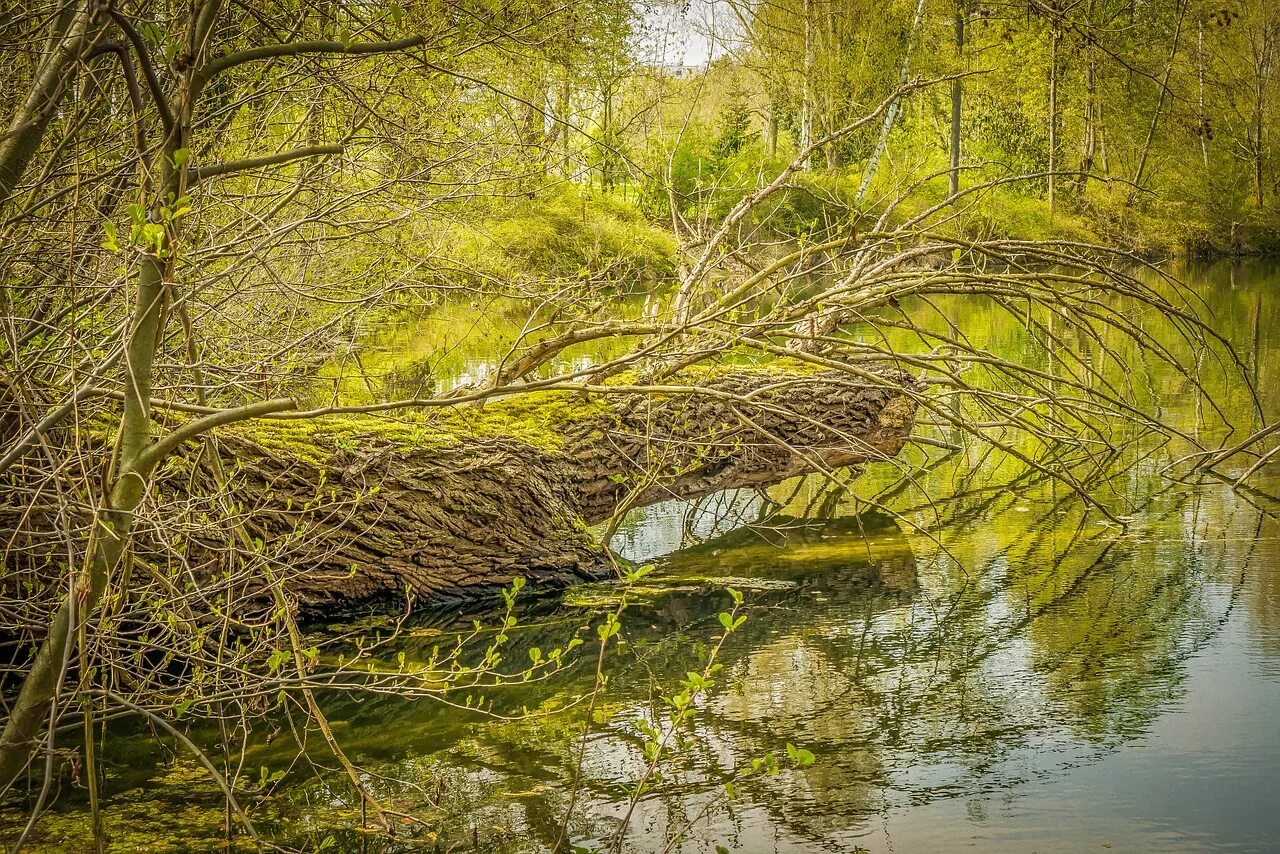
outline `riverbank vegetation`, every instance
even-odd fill
[[[580,664],[572,640],[506,670],[502,650],[525,574],[559,584],[608,571],[639,581],[605,546],[621,515],[635,506],[814,473],[845,485],[872,463],[915,477],[903,446],[995,454],[1053,482],[1114,525],[1127,509],[1104,489],[1116,466],[1163,442],[1213,462],[1225,423],[1207,387],[1250,398],[1248,374],[1191,289],[1143,260],[1164,253],[1269,251],[1276,243],[1277,172],[1271,149],[1280,18],[1261,2],[1220,10],[1184,2],[1019,6],[799,0],[765,4],[572,3],[28,2],[0,13],[5,134],[0,137],[0,438],[4,708],[0,784],[29,814],[16,845],[32,837],[61,780],[83,773],[95,829],[99,826],[99,741],[117,720],[142,720],[196,756],[226,802],[226,829],[260,842],[243,791],[269,792],[271,778],[247,782],[234,745],[266,714],[295,713],[299,751],[376,828],[401,819],[345,751],[324,711],[326,691],[394,692],[482,711],[479,695]],[[299,627],[314,593],[413,612],[421,594],[492,588],[509,585],[500,625],[414,667],[381,661],[363,641],[334,662]],[[672,712],[652,730],[626,815],[605,847],[623,848],[632,807],[663,781],[660,767],[715,681],[718,644],[738,627],[737,596],[706,654],[666,694]],[[1170,420],[1144,366],[1167,368],[1215,426],[1191,431]],[[624,605],[581,628],[597,642],[594,685],[576,700],[591,727]],[[986,339],[997,317],[1019,321],[1020,347],[999,349]],[[704,22],[702,56],[683,61],[671,40]],[[398,559],[411,564],[443,542],[418,579],[381,571]],[[222,729],[218,748],[186,737],[191,720]],[[793,744],[776,752],[803,768],[813,757]],[[563,545],[543,568],[534,546]],[[743,777],[778,767],[771,753]]]

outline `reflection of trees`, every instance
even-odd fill
[[[916,655],[936,661],[945,678],[930,680],[930,695],[919,697],[916,714],[945,723],[968,714],[988,717],[982,728],[993,734],[1019,723],[1018,704],[1041,719],[1026,722],[1025,730],[1064,727],[1089,739],[1115,740],[1143,730],[1182,678],[1182,661],[1210,637],[1233,605],[1241,568],[1253,559],[1259,514],[1223,490],[1187,493],[1158,491],[1154,482],[1138,484],[1141,468],[1129,472],[1134,493],[1151,495],[1138,509],[1144,522],[1139,529],[1123,534],[1103,529],[1072,500],[1063,501],[1047,483],[1000,496],[971,517],[963,510],[942,520],[943,543],[931,551],[919,545],[923,594],[945,598],[946,619],[927,621],[916,635]],[[1023,688],[1000,697],[991,696],[991,673]],[[971,472],[960,477],[971,496],[987,478]],[[1217,597],[1205,595],[1209,586],[1228,591]],[[1043,704],[1058,712],[1046,719]]]
[[[1135,533],[1100,527],[1072,494],[1003,460],[985,459],[997,477],[959,457],[934,473],[950,482],[955,498],[942,506],[908,503],[909,491],[868,483],[894,511],[935,534],[910,536],[920,583],[895,588],[878,575],[871,585],[832,565],[820,571],[799,556],[821,559],[830,529],[802,529],[785,517],[755,532],[739,531],[687,550],[662,565],[669,578],[807,579],[791,589],[751,591],[758,607],[743,635],[726,650],[726,684],[699,722],[696,756],[685,756],[693,777],[726,774],[733,763],[791,740],[812,747],[821,757],[814,769],[755,782],[748,791],[749,808],[768,813],[767,825],[816,848],[849,833],[895,789],[916,800],[965,790],[980,778],[989,786],[1026,771],[1002,766],[1005,759],[1048,743],[1115,743],[1142,731],[1180,686],[1184,660],[1212,635],[1233,599],[1206,600],[1207,585],[1239,586],[1234,574],[1256,532],[1242,529],[1258,514],[1217,494],[1160,493],[1147,470],[1130,470],[1133,495],[1155,494],[1136,506],[1145,523]],[[655,630],[679,651],[706,606],[706,590],[670,594],[653,604]],[[1239,542],[1222,552],[1190,545],[1231,526]],[[689,652],[668,661],[648,660],[655,674],[676,673]],[[691,791],[680,787],[669,808],[687,810]],[[675,811],[663,821],[648,815],[650,829],[670,827]],[[784,549],[770,542],[781,530],[792,534]],[[859,550],[845,541],[846,557]]]
[[[824,756],[818,767],[755,780],[743,787],[745,802],[713,812],[712,824],[727,840],[752,851],[759,822],[735,822],[732,816],[755,811],[819,851],[826,836],[854,823],[880,806],[879,788],[884,776],[875,748],[864,737],[876,724],[873,709],[860,710],[851,699],[860,672],[850,664],[859,654],[869,660],[880,654],[874,643],[859,645],[861,626],[904,606],[915,590],[914,559],[903,533],[886,517],[873,514],[827,521],[774,514],[749,527],[715,537],[663,559],[659,571],[668,591],[634,608],[626,620],[637,662],[617,675],[616,692],[636,698],[631,717],[659,707],[652,686],[669,684],[698,663],[698,644],[718,632],[715,616],[729,598],[717,589],[725,583],[743,587],[751,604],[748,622],[725,643],[719,685],[697,720],[689,747],[679,756],[669,787],[644,803],[635,832],[637,850],[662,849],[660,840],[721,793],[721,783],[765,752],[781,753],[785,741],[810,745]],[[627,730],[626,712],[611,724],[621,733]],[[602,797],[594,808],[608,814],[611,802]],[[609,793],[612,781],[600,779],[599,789]],[[595,762],[603,772],[620,763]],[[605,752],[617,750],[616,742],[598,747]]]
[[[910,535],[920,585],[910,597],[862,587],[860,600],[847,594],[858,587],[848,577],[837,580],[847,599],[788,620],[771,610],[752,618],[765,637],[752,639],[730,666],[730,686],[717,697],[698,734],[709,743],[735,739],[737,757],[774,748],[785,739],[807,744],[820,754],[819,764],[803,773],[762,781],[747,796],[782,836],[813,841],[836,838],[896,789],[912,799],[928,799],[1021,778],[1038,761],[1054,765],[1073,744],[1115,745],[1144,731],[1182,685],[1186,659],[1205,646],[1245,599],[1258,635],[1275,640],[1276,628],[1263,622],[1277,614],[1276,573],[1265,571],[1275,556],[1276,501],[1266,495],[1209,488],[1168,489],[1147,464],[1130,467],[1109,487],[1126,490],[1138,522],[1131,531],[1101,526],[1073,495],[1005,459],[984,458],[979,469],[958,457],[934,469],[931,482],[910,487],[867,481],[866,491],[926,532]],[[954,497],[946,503],[909,501],[913,493],[939,494],[943,482]],[[737,575],[752,558],[720,557],[726,575]],[[1070,749],[1071,761],[1087,761],[1089,754]]]
[[[1248,597],[1253,637],[1258,645],[1273,654],[1280,653],[1280,572],[1256,572],[1251,574],[1251,582]],[[1280,541],[1280,525],[1275,514],[1269,514],[1260,528],[1259,537],[1270,542]]]
[[[1238,596],[1246,602],[1249,619],[1246,629],[1253,643],[1272,654],[1280,652],[1280,573],[1266,569],[1277,564],[1277,543],[1280,539],[1280,483],[1273,475],[1233,487],[1230,497],[1241,506],[1228,527],[1219,531],[1222,551],[1241,551],[1246,546],[1251,560],[1235,559],[1240,577],[1238,586],[1233,590],[1233,603]]]

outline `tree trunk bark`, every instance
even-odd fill
[[[1177,18],[1168,60],[1160,83],[1161,87],[1159,97],[1149,125],[1133,183],[1137,187],[1141,187],[1145,173],[1149,155],[1166,100],[1170,92],[1169,83],[1177,55],[1187,3],[1183,3],[1178,6]]]
[[[805,0],[803,7],[803,23],[804,47],[799,147],[803,151],[807,152],[813,141],[814,105],[813,77],[815,62],[815,42],[813,20],[813,0]],[[811,167],[812,159],[810,154],[806,153],[801,168],[808,171]]]
[[[1077,188],[1082,191],[1087,187],[1088,179],[1092,176],[1097,150],[1097,124],[1098,108],[1097,75],[1098,65],[1093,46],[1089,44],[1086,48],[1084,122],[1082,137],[1080,171]]]
[[[902,97],[897,97],[890,105],[885,115],[877,143],[868,160],[867,166],[854,199],[860,202],[868,190],[878,168],[878,164],[887,146],[889,135],[901,109]],[[899,87],[905,86],[909,79],[911,59],[917,35],[923,19],[925,8],[925,0],[919,0],[916,9],[899,73],[898,83]]]
[[[1252,173],[1254,196],[1257,208],[1260,212],[1264,207],[1263,156],[1263,140],[1264,128],[1263,123],[1264,101],[1263,85],[1260,79],[1255,85],[1255,98],[1252,133],[1253,138],[1252,155]]]
[[[1198,115],[1199,121],[1198,134],[1207,187],[1212,187],[1212,176],[1210,169],[1209,147],[1210,123],[1206,112],[1205,97],[1204,25],[1202,20],[1198,23],[1197,40],[1197,78],[1198,100]]]
[[[174,244],[179,225],[170,221],[164,228],[164,260],[150,247],[140,254],[131,322],[127,334],[123,371],[124,401],[118,430],[97,507],[93,513],[83,566],[73,574],[71,584],[32,663],[0,735],[0,793],[4,792],[26,768],[42,730],[57,710],[55,706],[81,623],[91,617],[134,541],[134,514],[145,499],[158,458],[152,437],[151,400],[154,361],[168,315]],[[186,191],[185,167],[176,162],[175,152],[186,147],[195,92],[194,72],[188,69],[168,106],[177,117],[150,165],[152,174],[158,176],[154,188],[145,181],[139,198],[153,213],[168,199],[179,197]],[[199,57],[205,40],[193,21],[187,42],[193,56]],[[211,21],[220,1],[213,0],[205,5],[203,21]]]
[[[958,194],[961,162],[961,132],[963,89],[963,81],[958,78],[952,82],[951,105],[949,196],[953,197]],[[966,12],[963,0],[957,3],[955,19],[955,44],[958,62],[963,60],[965,41],[965,24]]]
[[[259,424],[253,436],[227,434],[221,443],[239,467],[229,485],[253,535],[265,542],[306,542],[285,584],[304,610],[321,613],[358,604],[387,604],[412,596],[438,603],[487,596],[521,575],[534,587],[553,588],[610,575],[613,562],[589,527],[628,509],[675,498],[692,499],[725,489],[764,486],[803,474],[893,458],[908,439],[915,411],[909,374],[886,368],[872,372],[868,382],[835,371],[806,376],[770,370],[740,370],[705,383],[703,393],[655,395],[636,392],[610,397],[602,412],[569,422],[557,446],[511,438],[447,434],[444,446],[419,447],[379,435],[377,419],[346,419],[338,432],[316,421],[308,453],[292,455]]]
[[[70,77],[90,40],[91,22],[96,4],[82,3],[65,7],[54,20],[49,51],[42,60],[26,97],[10,119],[6,132],[0,136],[0,207],[3,207],[16,188],[39,145],[49,124],[56,115],[58,105],[69,86]]]
[[[1048,169],[1048,200],[1049,212],[1051,219],[1055,211],[1056,199],[1058,159],[1059,104],[1058,93],[1059,71],[1059,45],[1061,37],[1056,18],[1052,23],[1049,76]]]

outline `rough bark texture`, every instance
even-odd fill
[[[310,558],[285,583],[306,610],[329,610],[334,606],[374,600],[406,599],[410,594],[433,601],[474,598],[524,575],[532,585],[562,585],[599,576],[609,569],[607,557],[579,516],[575,481],[567,459],[517,440],[485,438],[446,448],[409,448],[371,434],[358,451],[335,451],[330,467],[258,452],[254,445],[234,440],[224,446],[244,462],[233,484],[239,502],[257,509],[246,525],[265,542],[300,532]],[[332,481],[321,490],[323,501],[315,502],[321,468],[328,468]]]
[[[443,447],[415,447],[347,424],[339,447],[318,431],[315,452],[292,458],[243,438],[227,437],[223,448],[242,463],[231,484],[239,505],[253,509],[247,527],[267,543],[290,537],[306,543],[306,559],[291,561],[295,570],[285,583],[306,610],[327,610],[337,604],[418,597],[437,602],[486,595],[521,575],[534,587],[556,587],[609,575],[613,564],[588,526],[625,509],[672,498],[695,498],[727,488],[772,484],[799,474],[892,458],[909,435],[916,406],[902,390],[912,379],[898,370],[880,369],[866,382],[835,372],[804,376],[759,370],[732,372],[703,382],[711,394],[611,395],[606,409],[566,425],[557,449],[509,438],[470,438],[453,434]]]
[[[255,542],[249,586],[280,580],[304,610],[317,613],[377,605],[403,605],[406,599],[440,603],[490,595],[519,575],[538,589],[612,576],[614,564],[591,527],[620,511],[672,498],[692,499],[729,488],[769,485],[799,474],[889,459],[899,451],[911,430],[915,407],[905,390],[913,378],[897,369],[875,368],[858,381],[838,371],[804,375],[775,368],[695,373],[671,381],[703,392],[620,393],[581,402],[562,393],[492,403],[482,410],[389,418],[370,416],[258,423],[219,434],[220,457],[226,464],[226,491],[199,442],[176,454],[160,473],[142,508],[133,550],[139,560],[184,585],[200,577],[221,577],[233,563],[231,549]],[[47,500],[28,508],[21,466],[0,478],[0,533],[5,544],[2,583],[29,596],[66,576],[47,571],[53,560],[77,567],[84,558],[68,554],[65,530],[87,531],[88,517],[61,517]],[[237,596],[270,601],[263,593],[236,586]]]

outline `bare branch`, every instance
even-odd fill
[[[275,58],[320,54],[339,55],[371,55],[400,52],[426,43],[426,36],[415,35],[391,41],[346,44],[338,41],[303,41],[259,46],[213,58],[200,69],[200,79],[207,81],[230,69],[246,63]]]
[[[296,160],[315,157],[342,155],[346,148],[340,144],[306,146],[274,154],[251,157],[191,169],[190,174],[195,182],[226,175],[280,165]]]

